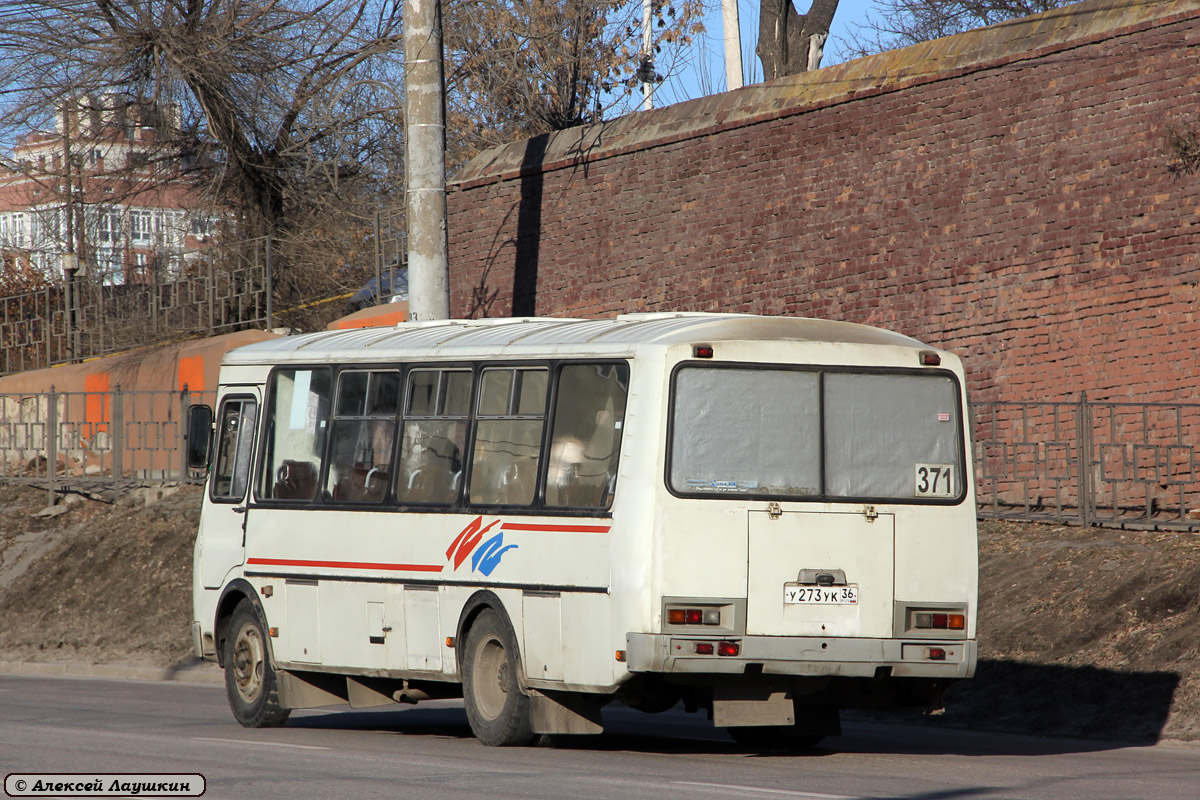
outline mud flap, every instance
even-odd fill
[[[308,672],[302,673],[280,670],[277,673],[279,699],[282,707],[291,709],[315,707],[347,703],[348,695],[345,676]]]
[[[539,734],[598,734],[603,732],[600,713],[601,705],[600,698],[573,692],[546,692],[530,690],[530,717],[532,732]]]
[[[795,709],[790,691],[769,686],[728,683],[714,687],[713,704],[713,724],[719,727],[770,726],[789,726],[795,724]]]
[[[395,703],[391,692],[387,690],[385,682],[363,677],[347,676],[345,680],[349,703],[352,708],[363,708],[390,705]]]

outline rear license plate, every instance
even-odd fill
[[[853,605],[858,603],[858,586],[838,586],[826,587],[795,584],[784,584],[784,603],[802,605]]]

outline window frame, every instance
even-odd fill
[[[420,512],[449,513],[470,510],[463,502],[470,472],[470,454],[473,450],[475,422],[475,410],[479,388],[480,362],[407,362],[400,365],[401,375],[401,396],[397,420],[396,439],[393,450],[393,474],[386,505],[390,508]],[[465,423],[463,452],[459,454],[463,464],[455,498],[450,503],[401,501],[395,491],[395,479],[400,473],[400,458],[402,453],[406,426],[409,421],[460,421]],[[451,415],[437,414],[438,402],[443,396],[441,373],[460,372],[469,374],[471,378],[471,388],[465,415]],[[438,386],[434,398],[434,415],[412,415],[408,413],[412,392],[411,377],[414,372],[435,372],[439,374]]]
[[[323,449],[318,476],[318,489],[315,501],[323,505],[330,504],[338,507],[375,508],[393,503],[392,477],[397,462],[400,428],[403,418],[400,410],[404,407],[407,372],[402,365],[349,365],[333,368],[328,429]],[[384,493],[378,501],[335,499],[328,485],[330,471],[332,467],[331,458],[335,440],[334,432],[338,422],[370,423],[390,420],[392,424],[392,440],[386,463],[389,469]],[[396,374],[400,383],[395,411],[390,414],[371,414],[368,406],[375,375]],[[361,414],[343,414],[339,412],[344,375],[362,373],[368,375]]]
[[[222,397],[215,416],[216,432],[212,455],[211,475],[208,481],[208,498],[211,503],[225,505],[237,505],[247,501],[253,494],[254,481],[257,470],[257,456],[260,443],[261,413],[259,398],[249,392],[235,392]],[[244,405],[248,402],[254,405],[254,428],[251,437],[246,486],[240,496],[218,495],[215,490],[217,470],[220,462],[222,439],[221,426],[225,412],[229,405],[236,402],[243,407],[240,416],[244,415]],[[239,432],[238,439],[239,443],[243,433]],[[238,441],[233,447],[236,454]]]
[[[459,500],[465,509],[491,510],[500,509],[543,510],[544,480],[552,404],[555,394],[556,362],[551,360],[515,360],[495,362],[474,361],[475,380],[468,431],[468,444],[464,474]],[[538,438],[537,467],[534,478],[534,492],[528,504],[476,503],[471,502],[471,489],[476,464],[475,457],[480,422],[501,421],[530,421],[541,420],[542,428]],[[484,389],[484,374],[489,371],[506,371],[514,372],[525,370],[541,370],[545,372],[547,382],[541,414],[520,414],[520,390],[515,379],[509,389],[509,413],[481,415],[479,411]]]
[[[633,369],[628,359],[603,359],[557,360],[552,365],[542,450],[543,461],[539,473],[535,500],[543,510],[554,513],[567,513],[575,515],[609,515],[616,495],[615,482],[618,477],[624,444]],[[563,370],[580,366],[610,366],[618,368],[624,367],[626,374],[625,401],[621,417],[621,427],[616,435],[616,459],[613,466],[614,484],[603,507],[585,506],[546,505],[546,493],[551,452],[557,422],[558,398]]]
[[[676,363],[670,374],[668,391],[663,484],[671,496],[686,499],[786,502],[802,503],[957,506],[965,501],[970,483],[974,479],[972,463],[966,450],[966,429],[968,422],[963,405],[961,382],[953,371],[942,368],[865,367],[823,364],[786,364],[767,362],[720,362],[688,360]],[[750,492],[689,492],[675,487],[672,483],[677,392],[677,378],[680,372],[690,368],[764,371],[768,370],[814,372],[819,375],[819,472],[821,481],[820,492],[812,495],[785,495]],[[956,495],[950,498],[916,497],[841,496],[828,494],[826,402],[825,376],[829,373],[871,375],[930,376],[949,378],[954,389],[955,409],[959,423],[956,439],[961,476]]]
[[[267,458],[266,438],[270,427],[267,423],[266,415],[275,399],[277,373],[284,371],[300,372],[325,370],[331,373],[330,409],[326,422],[330,427],[333,417],[333,404],[336,400],[339,370],[337,366],[332,364],[294,363],[280,363],[271,367],[263,385],[262,415],[257,436],[258,445],[253,472],[253,489],[250,495],[255,505],[278,507],[305,507],[323,504],[322,493],[325,479],[330,441],[328,428],[319,454],[315,496],[311,498],[293,498],[261,497],[262,480]]]
[[[574,506],[545,506],[545,495],[549,453],[554,429],[559,382],[562,370],[569,366],[624,366],[632,385],[634,369],[629,357],[489,360],[470,359],[450,360],[331,363],[279,363],[272,365],[264,383],[251,479],[253,488],[246,501],[258,507],[394,513],[473,514],[513,514],[540,516],[609,518],[617,488],[605,508]],[[527,505],[510,505],[470,503],[470,491],[484,374],[485,370],[545,369],[547,380],[541,435],[538,440],[538,466],[533,500]],[[326,495],[334,419],[351,419],[336,414],[342,373],[357,372],[400,372],[401,389],[390,463],[390,484],[382,502],[334,501]],[[262,471],[266,466],[266,412],[274,401],[276,372],[295,371],[331,371],[328,426],[320,454],[316,495],[311,499],[288,499],[260,496]],[[412,503],[399,500],[393,483],[398,473],[406,421],[429,420],[465,420],[467,426],[463,451],[463,474],[453,503]],[[418,371],[461,371],[471,374],[472,386],[466,417],[407,415],[411,392],[410,375]],[[630,387],[626,387],[626,407],[623,415],[614,470],[618,475],[625,445]],[[483,416],[484,421],[498,419],[537,419],[538,415]]]

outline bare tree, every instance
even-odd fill
[[[819,67],[825,41],[838,5],[838,0],[814,0],[807,14],[799,14],[791,0],[760,0],[759,36],[756,50],[763,67],[763,77],[767,80],[808,71]]]
[[[218,158],[208,163],[212,189],[237,210],[251,231],[269,231],[283,223],[288,206],[295,203],[312,154],[348,124],[344,118],[318,119],[317,106],[379,66],[399,40],[399,10],[385,0],[83,0],[26,0],[0,5],[0,84],[16,88],[4,99],[3,122],[28,122],[31,110],[53,108],[69,97],[118,89],[161,106],[180,108],[183,133],[213,141]],[[359,154],[338,153],[348,160]]]
[[[55,110],[85,98],[120,94],[176,116],[175,125],[141,153],[139,168],[149,182],[184,179],[216,214],[224,241],[273,236],[278,310],[310,305],[314,299],[340,295],[361,285],[371,267],[370,225],[381,198],[399,196],[402,179],[401,63],[399,5],[386,0],[29,0],[0,3],[0,141],[10,142],[28,130],[51,130]],[[328,317],[342,310],[328,306]]]
[[[158,141],[152,158],[186,179],[220,215],[225,239],[273,236],[278,312],[359,287],[374,257],[370,238],[374,211],[403,205],[402,27],[398,0],[0,0],[0,144],[30,130],[54,130],[54,110],[78,99],[118,93],[177,115],[176,135]],[[701,25],[704,0],[654,0],[654,55],[648,60],[641,51],[641,0],[445,0],[451,169],[481,148],[598,119],[619,110],[640,79],[667,73]]]
[[[451,120],[460,138],[450,145],[457,161],[491,145],[596,121],[611,113],[632,110],[637,99],[632,97],[643,78],[660,82],[679,62],[680,55],[703,28],[704,0],[654,1],[652,8],[652,52],[648,60],[642,52],[642,0],[460,0],[449,4],[446,36]]]
[[[1065,5],[1076,0],[878,0],[875,4],[876,13],[868,16],[865,24],[854,25],[846,49],[852,55],[867,55],[952,35],[968,30],[1042,12]]]

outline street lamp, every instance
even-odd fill
[[[62,264],[65,292],[68,342],[71,354],[71,362],[78,362],[82,360],[80,350],[79,332],[77,324],[77,301],[78,289],[77,285],[78,271],[78,255],[72,252],[62,254]]]

